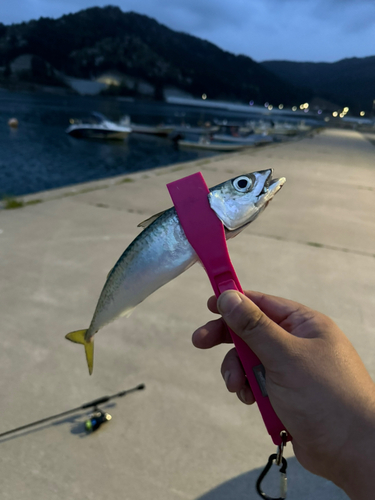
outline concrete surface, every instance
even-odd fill
[[[375,379],[375,147],[357,132],[329,130],[314,137],[106,181],[35,195],[42,203],[0,212],[0,385],[2,407],[0,432],[73,408],[98,397],[145,383],[146,390],[116,400],[109,407],[114,419],[96,433],[86,436],[83,429],[84,412],[1,439],[2,500],[71,500],[117,498],[133,500],[216,500],[257,498],[254,487],[257,475],[274,449],[255,407],[246,407],[226,391],[219,370],[226,347],[221,346],[209,352],[197,351],[190,342],[192,330],[212,317],[204,305],[212,291],[201,267],[197,265],[147,299],[128,319],[119,319],[97,334],[94,373],[89,378],[82,348],[64,340],[65,333],[88,326],[106,275],[122,252],[139,232],[138,222],[171,205],[165,184],[201,169],[209,185],[255,170],[274,167],[276,176],[285,175],[288,182],[263,215],[230,244],[231,256],[243,286],[296,299],[333,317],[354,344]],[[347,498],[336,486],[303,470],[294,458],[289,458],[289,499],[339,500]],[[288,445],[285,455],[293,457],[292,448]]]

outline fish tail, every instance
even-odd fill
[[[68,333],[65,337],[69,340],[75,343],[81,344],[84,346],[89,373],[91,376],[93,369],[93,362],[94,348],[93,337],[86,341],[86,332],[89,330],[79,330]]]

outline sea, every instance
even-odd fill
[[[132,101],[111,97],[22,93],[0,90],[0,198],[24,195],[85,182],[146,170],[214,155],[215,152],[178,149],[171,139],[132,133],[126,141],[96,141],[71,138],[65,131],[69,125],[70,118],[83,119],[89,117],[92,111],[100,112],[112,120],[118,120],[128,114],[134,123],[154,125],[161,123],[174,124],[188,123],[192,126],[216,119],[222,120],[258,118],[256,114],[246,116],[242,113],[231,112],[218,109],[201,109],[197,107],[137,100]],[[15,117],[20,124],[16,129],[8,127],[8,119]]]

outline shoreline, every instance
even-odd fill
[[[197,167],[203,166],[220,159],[234,157],[238,155],[243,155],[254,150],[275,148],[285,144],[302,140],[306,137],[310,137],[320,133],[325,129],[317,128],[310,131],[300,133],[295,136],[281,139],[280,141],[271,143],[265,143],[258,146],[251,146],[240,151],[229,153],[221,153],[205,158],[201,158],[185,162],[179,162],[150,169],[123,174],[116,176],[80,183],[65,186],[23,195],[6,197],[4,198],[14,201],[14,207],[6,208],[4,200],[0,200],[0,210],[21,208],[24,206],[40,203],[45,201],[54,200],[77,195],[93,191],[104,189],[114,186],[134,182],[140,179],[145,179],[151,177],[157,177],[166,173]]]

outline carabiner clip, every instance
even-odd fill
[[[287,479],[286,475],[287,463],[286,459],[282,456],[277,456],[279,454],[275,453],[269,457],[268,462],[264,469],[260,475],[256,483],[256,488],[257,492],[260,496],[262,498],[266,500],[283,500],[286,498],[287,488]],[[281,476],[280,479],[280,496],[277,498],[272,498],[265,494],[261,488],[261,484],[264,478],[272,466],[275,460],[276,464],[279,459],[282,464],[280,471]]]

